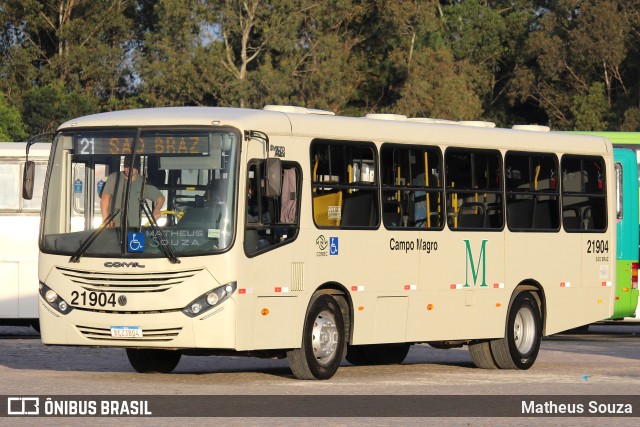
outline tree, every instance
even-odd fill
[[[45,86],[36,86],[31,89],[25,94],[23,104],[23,117],[28,126],[28,131],[30,135],[55,131],[56,127],[63,122],[79,116],[94,113],[99,110],[99,107],[97,99],[83,92],[70,91],[62,85],[49,84]]]
[[[133,16],[135,12],[135,0],[6,0],[0,10],[0,38],[3,46],[0,50],[3,56],[0,66],[0,86],[14,105],[18,106],[27,115],[23,103],[28,92],[35,86],[53,85],[64,89],[70,93],[82,93],[84,97],[96,98],[97,110],[115,105],[125,105],[122,101],[127,94],[127,82],[131,80],[130,59],[129,51],[133,37]],[[28,122],[30,128],[39,126]],[[57,111],[62,116],[65,111]]]
[[[637,71],[640,66],[640,0],[466,0],[270,0],[5,0],[0,7],[0,90],[10,108],[17,108],[29,133],[53,128],[71,115],[137,106],[202,105],[262,108],[265,104],[293,104],[334,111],[339,114],[360,115],[369,112],[388,112],[456,119],[487,119],[504,126],[516,123],[543,123],[559,129],[585,128],[640,129],[640,82]],[[19,130],[12,130],[9,137],[21,139]]]
[[[442,8],[442,18],[444,25],[443,34],[452,51],[456,63],[464,62],[468,63],[466,70],[472,80],[476,92],[482,103],[481,116],[506,126],[522,121],[519,112],[511,109],[512,105],[507,95],[507,91],[511,84],[521,53],[521,47],[525,42],[534,19],[534,12],[529,2],[525,1],[502,0],[489,2],[477,0],[451,3]]]
[[[413,116],[445,118],[454,120],[477,119],[482,113],[479,82],[479,70],[468,58],[456,59],[448,42],[442,16],[443,10],[436,1],[414,0],[403,2],[376,1],[376,10],[371,14],[368,24],[377,27],[377,34],[370,36],[366,44],[368,59],[367,80],[363,85],[369,98],[369,104],[374,110],[399,113]]]
[[[409,75],[401,91],[401,96],[395,107],[404,114],[416,117],[431,117],[454,120],[471,120],[480,118],[482,114],[482,105],[473,76],[474,69],[467,62],[455,62],[449,50],[445,49],[434,50],[427,48],[416,51],[414,58],[416,71]]]
[[[553,127],[561,129],[571,129],[578,125],[603,125],[610,111],[603,112],[601,102],[596,101],[598,90],[597,82],[603,84],[607,103],[606,110],[612,110],[620,98],[626,96],[627,88],[620,68],[627,55],[627,43],[630,33],[629,23],[622,9],[617,2],[602,0],[587,2],[576,0],[566,0],[557,2],[544,2],[547,8],[541,10],[540,26],[529,37],[525,51],[525,59],[521,63],[515,83],[511,88],[512,100],[537,105],[545,110]],[[592,117],[585,122],[585,117]],[[593,107],[597,110],[587,111]]]
[[[631,107],[626,110],[624,114],[624,120],[620,130],[622,131],[635,132],[640,131],[640,108],[636,107]]]
[[[27,137],[27,133],[25,131],[25,126],[23,122],[18,109],[12,106],[10,106],[4,96],[0,92],[0,141],[22,141]]]
[[[282,87],[280,98],[311,107],[328,110],[339,113],[349,110],[365,78],[366,65],[365,60],[364,43],[370,35],[365,25],[365,17],[369,11],[367,3],[350,0],[334,0],[322,2],[304,1],[299,4],[294,16],[299,19],[290,21],[288,25],[294,25],[295,34],[294,43],[288,43],[284,40],[279,40],[280,47],[273,68],[282,71],[284,78],[290,82],[289,87]],[[278,78],[277,73],[272,73],[265,81],[271,85]]]
[[[153,17],[142,34],[141,44],[135,55],[134,63],[140,80],[139,89],[139,96],[143,105],[153,107],[161,106],[202,105],[207,104],[210,99],[202,84],[203,76],[209,68],[216,67],[215,63],[205,64],[199,56],[208,40],[204,37],[204,32],[212,23],[207,22],[206,7],[203,1],[196,0],[160,0],[156,3],[147,5],[152,9],[145,12]]]
[[[575,128],[580,130],[589,131],[594,131],[603,130],[608,128],[607,121],[607,116],[609,112],[608,103],[605,86],[602,82],[598,82],[592,84],[588,91],[584,94],[577,95],[574,99],[571,109],[571,113],[575,118]]]
[[[216,91],[221,105],[243,106],[259,108],[268,103],[294,104],[336,111],[344,110],[362,79],[359,71],[362,63],[356,49],[363,39],[360,34],[362,19],[366,6],[352,0],[332,0],[319,2],[311,0],[282,0],[267,2],[259,0],[246,1],[229,0],[220,2],[220,7],[215,10],[215,20],[218,24],[219,36],[207,49],[211,63],[217,60],[220,67],[206,74],[209,86]]]
[[[289,20],[290,2],[284,1],[266,2],[258,0],[245,1],[225,0],[182,0],[176,1],[160,0],[153,9],[155,18],[152,31],[146,32],[142,47],[135,60],[141,80],[141,97],[144,104],[152,106],[167,105],[189,105],[258,106],[266,94],[259,92],[264,73],[260,69],[265,66],[268,75],[271,64],[268,59],[277,46],[276,39],[291,36],[291,29],[285,28],[284,23]],[[291,43],[295,43],[295,37],[291,37]]]
[[[416,53],[428,49],[437,50],[445,47],[440,31],[441,27],[436,15],[437,7],[434,1],[417,0],[402,2],[390,2],[378,0],[366,21],[370,33],[364,45],[364,54],[367,62],[364,70],[366,79],[363,83],[361,104],[372,111],[385,111],[412,114],[404,109],[405,105],[398,105],[399,100],[406,96],[405,103],[412,103],[413,92],[407,88],[407,80],[414,77],[419,81],[420,66],[416,64]]]

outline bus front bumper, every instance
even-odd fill
[[[180,310],[166,313],[146,313],[142,314],[126,313],[88,312],[75,309],[66,314],[58,313],[40,296],[39,306],[42,343],[49,345],[74,345],[108,347],[191,348],[226,349],[236,349],[236,303],[232,297],[221,304],[195,317],[189,317]]]

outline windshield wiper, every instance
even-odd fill
[[[116,216],[120,213],[121,209],[114,209],[105,219],[100,226],[93,231],[90,235],[81,245],[77,251],[73,254],[69,260],[69,262],[74,263],[78,263],[81,256],[82,256],[97,237]]]
[[[172,248],[162,232],[161,231],[154,217],[146,199],[140,199],[140,205],[141,209],[144,213],[147,218],[152,229],[153,237],[157,242],[163,253],[168,258],[171,263],[176,264],[181,262],[174,253]]]

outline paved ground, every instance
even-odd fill
[[[466,349],[438,350],[425,345],[414,345],[405,362],[399,366],[356,367],[344,362],[336,376],[327,381],[300,381],[293,378],[285,360],[267,360],[238,357],[183,357],[174,374],[137,374],[130,368],[124,350],[109,348],[44,347],[36,332],[28,328],[0,327],[0,385],[3,395],[123,395],[326,395],[463,395],[486,396],[515,395],[640,395],[640,323],[621,326],[593,325],[589,333],[565,334],[544,339],[536,365],[527,371],[480,370],[474,367]],[[455,425],[638,425],[637,418],[611,420],[588,418],[567,419],[561,418],[528,419],[488,418],[389,419],[385,418],[321,418],[305,419],[223,418],[222,425],[285,425],[360,425],[423,424]],[[150,424],[173,425],[177,420],[155,418]],[[28,424],[28,420],[0,419],[0,424],[10,421]],[[99,419],[91,424],[108,425],[107,419]],[[135,425],[132,419],[118,419],[121,423]],[[190,421],[201,422],[205,420],[179,419],[180,423]],[[46,423],[54,420],[40,418],[37,423]]]

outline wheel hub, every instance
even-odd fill
[[[312,333],[312,342],[313,352],[316,359],[320,364],[327,364],[335,357],[337,350],[339,338],[339,334],[334,315],[330,311],[324,310],[318,314],[314,322]]]
[[[521,307],[516,316],[514,324],[514,341],[518,350],[522,354],[526,354],[533,348],[536,338],[536,327],[533,312],[529,307]]]

